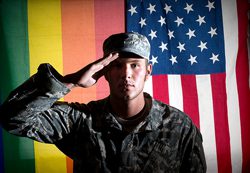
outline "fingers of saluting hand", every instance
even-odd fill
[[[104,66],[103,67],[107,66],[108,65],[113,61],[119,57],[119,54],[117,53],[111,54],[113,53],[110,54],[107,56],[101,59],[99,59],[101,60],[97,63]]]
[[[112,54],[113,53],[109,54],[109,55],[102,58],[97,61],[92,65],[92,69],[93,73],[95,73],[101,70],[109,65],[112,61],[116,60],[119,56],[119,54],[117,53]]]

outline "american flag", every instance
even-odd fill
[[[219,172],[244,172],[249,169],[246,162],[249,162],[249,150],[246,146],[249,141],[249,129],[245,121],[250,119],[250,110],[247,106],[249,102],[248,71],[247,63],[243,65],[241,71],[237,64],[242,59],[247,60],[247,54],[241,53],[239,57],[239,45],[247,39],[246,32],[240,39],[238,32],[242,25],[237,17],[241,13],[236,10],[241,4],[241,10],[247,9],[242,4],[238,3],[234,0],[181,0],[126,0],[126,26],[127,31],[137,32],[147,36],[151,44],[151,54],[150,61],[153,65],[153,72],[151,80],[147,85],[146,90],[157,99],[176,107],[185,112],[192,118],[194,122],[200,129],[203,136],[203,142],[208,168],[208,172],[214,173]],[[241,78],[247,85],[244,86],[245,97],[241,98],[240,83],[239,78],[243,74],[246,78]],[[241,99],[247,101],[243,104]],[[248,52],[245,49],[241,52]],[[244,48],[246,49],[246,42]]]

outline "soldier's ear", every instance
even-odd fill
[[[147,66],[146,73],[146,80],[149,78],[152,72],[152,64],[148,64]]]

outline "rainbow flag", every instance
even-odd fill
[[[248,1],[234,0],[216,0],[200,1],[190,0],[186,2],[174,0],[63,0],[0,0],[0,72],[1,76],[0,89],[0,104],[4,101],[10,92],[37,71],[37,67],[42,63],[50,63],[63,75],[74,72],[102,56],[102,44],[105,38],[114,33],[119,33],[134,27],[148,36],[151,42],[155,40],[154,33],[156,37],[162,31],[161,26],[169,26],[173,24],[182,26],[195,13],[195,20],[203,26],[209,17],[201,18],[206,15],[198,15],[195,7],[205,8],[209,12],[218,12],[218,4],[221,5],[221,19],[224,27],[219,31],[224,33],[225,55],[225,68],[222,74],[214,74],[201,76],[189,74],[180,75],[174,74],[153,72],[153,76],[148,82],[145,90],[157,99],[174,106],[188,113],[193,120],[200,129],[203,135],[205,153],[207,158],[208,172],[215,173],[234,172],[250,172],[250,134],[250,115],[249,64],[247,46],[247,12],[250,8]],[[28,139],[14,136],[0,129],[0,173],[73,173],[73,161],[57,149],[54,145],[38,143]],[[63,98],[65,101],[85,103],[106,97],[109,93],[108,83],[102,77],[99,82],[93,87],[86,89],[77,88]],[[154,46],[159,50],[153,53],[167,52],[167,46],[175,44],[171,36],[170,42],[164,42]],[[154,54],[151,58],[154,67],[166,68]],[[178,29],[169,28],[161,37],[169,38],[169,35],[177,33]],[[144,30],[145,26],[153,18],[157,24],[151,24],[149,30]],[[172,64],[180,60],[165,56],[168,63]],[[216,38],[215,26],[211,26],[211,37]],[[177,47],[183,51],[183,42],[176,41]],[[192,27],[186,36],[192,37]],[[172,15],[169,19],[164,21],[163,17]],[[206,2],[203,6],[195,3]],[[195,63],[194,54],[191,63]],[[215,54],[212,60],[217,61]],[[187,30],[181,30],[184,35]]]
[[[0,100],[2,103],[10,91],[19,85],[29,77],[36,72],[39,64],[47,62],[52,64],[61,74],[67,74],[78,70],[87,64],[102,56],[102,43],[105,38],[114,33],[125,31],[124,2],[115,0],[106,1],[96,0],[85,0],[81,1],[77,0],[17,0],[2,0],[0,4],[1,21],[0,26],[0,37],[1,65],[0,70],[2,81],[0,85]],[[12,173],[16,172],[25,173],[72,173],[72,161],[59,151],[55,146],[48,144],[43,144],[22,138],[13,136],[1,129],[0,146],[0,173]],[[107,83],[103,79],[95,86],[85,90],[81,89],[76,89],[63,99],[67,101],[73,101],[86,102],[107,96],[109,92]]]

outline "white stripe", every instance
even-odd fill
[[[144,87],[144,92],[146,92],[152,96],[153,96],[153,89],[152,76],[150,76],[147,80]]]
[[[174,107],[178,108],[178,109],[183,111],[183,95],[182,88],[181,79],[180,75],[168,75],[168,79],[169,95],[169,104]]]
[[[241,131],[239,105],[237,88],[236,75],[236,70],[235,72],[236,65],[236,61],[238,50],[238,25],[237,12],[237,8],[235,0],[222,0],[223,23],[224,29],[225,48],[226,64],[226,90],[227,94],[228,116],[229,125],[230,141],[231,151],[232,173],[238,173],[242,171],[242,150]]]
[[[200,130],[202,134],[203,138],[203,145],[205,153],[207,165],[207,173],[217,173],[218,171],[217,159],[216,146],[215,132],[214,119],[213,103],[212,96],[211,82],[210,75],[197,75],[196,78],[197,87],[198,99],[199,111],[200,117],[199,115],[200,121]]]

